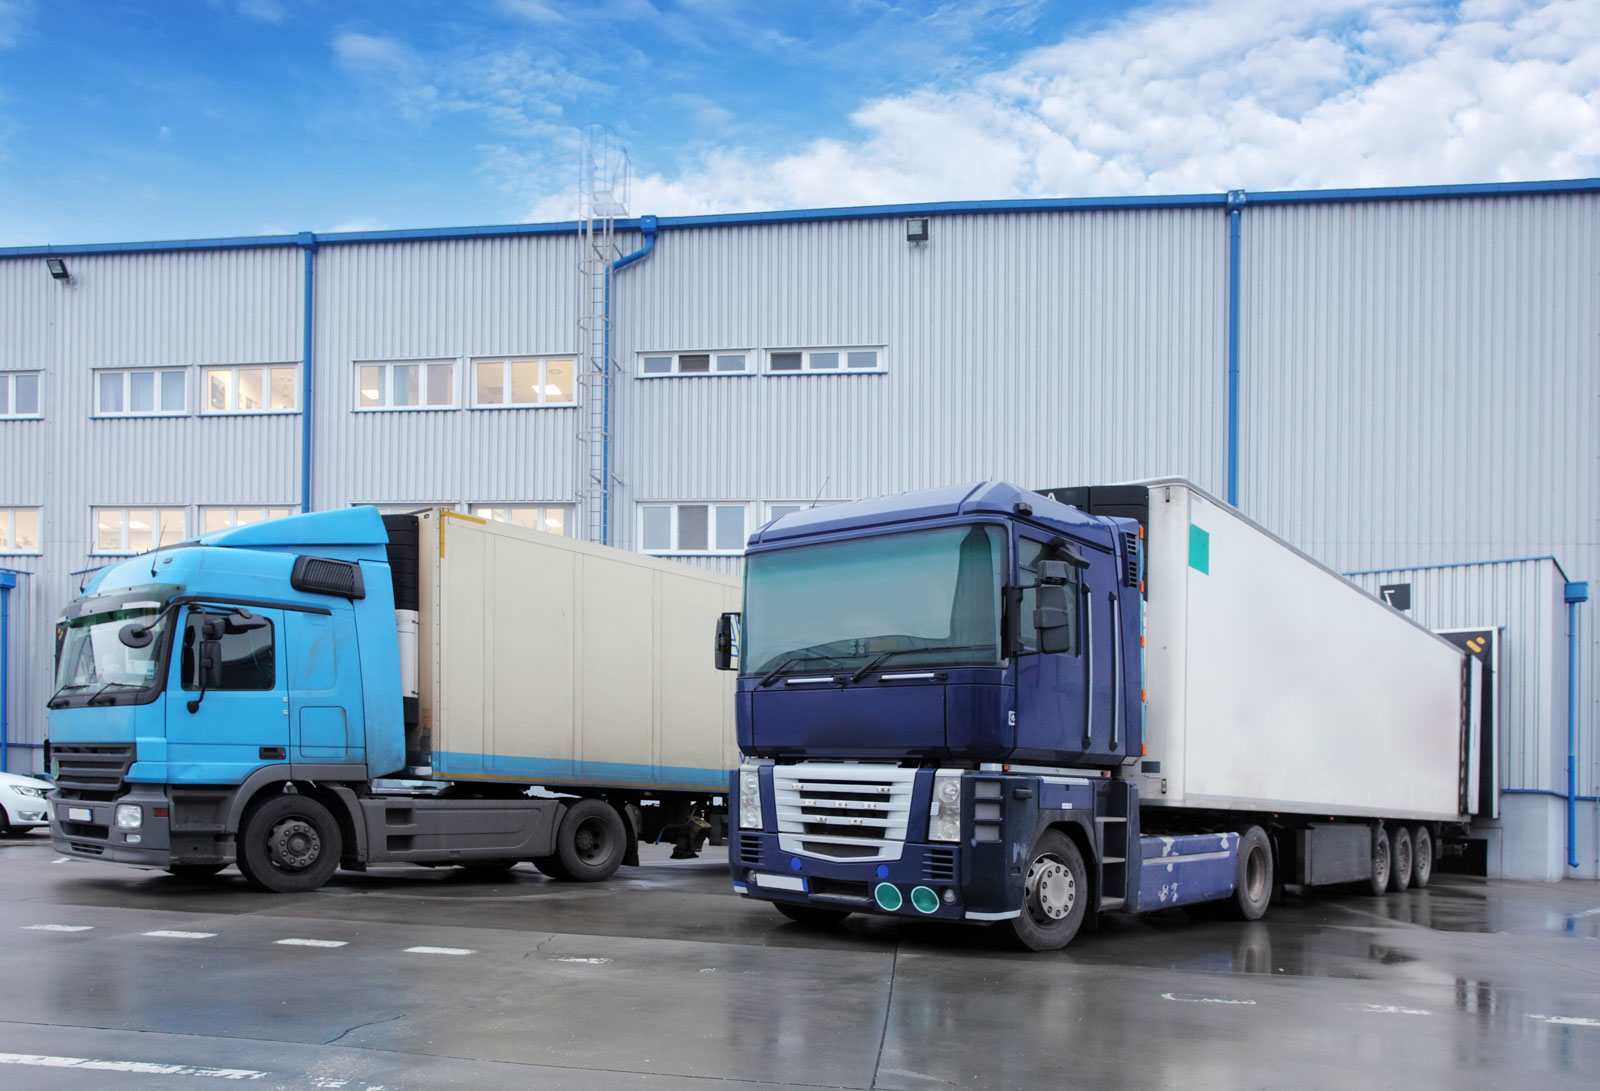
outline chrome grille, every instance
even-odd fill
[[[124,793],[126,776],[135,756],[134,744],[51,744],[51,758],[58,768],[55,779],[60,798],[90,801],[109,801]]]
[[[810,855],[841,859],[896,858],[906,837],[916,770],[887,765],[830,763],[806,763],[773,768],[773,779],[779,833],[788,835]],[[892,842],[893,852],[885,851]]]

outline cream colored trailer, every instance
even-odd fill
[[[431,753],[431,776],[454,781],[522,782],[560,789],[572,786],[723,794],[738,760],[733,721],[733,675],[712,669],[711,643],[719,614],[739,608],[740,580],[691,566],[446,511],[430,510],[418,515],[418,722],[407,748]]]

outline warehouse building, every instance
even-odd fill
[[[1527,877],[1596,876],[1600,844],[1599,648],[1582,580],[1600,572],[1600,180],[1505,185],[968,203],[669,218],[593,216],[579,223],[0,249],[0,599],[8,616],[4,711],[8,768],[39,768],[56,617],[85,572],[116,558],[238,523],[363,502],[401,508],[433,503],[732,571],[749,532],[792,507],[997,477],[1039,487],[1183,475],[1370,589],[1407,587],[1412,615],[1434,628],[1486,628],[1495,634],[1501,818],[1484,824],[1489,872]]]

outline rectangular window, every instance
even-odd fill
[[[768,352],[768,373],[796,373],[809,372],[838,374],[842,371],[884,371],[882,348],[828,348],[824,349],[776,350]]]
[[[793,513],[815,507],[824,507],[843,502],[839,500],[817,500],[813,501],[769,501],[764,506],[764,517],[763,524]]]
[[[186,369],[110,369],[96,371],[96,398],[95,415],[102,416],[159,415],[180,415],[186,413]]]
[[[174,545],[186,539],[186,513],[184,508],[94,508],[94,554],[144,553],[158,547]]]
[[[639,539],[642,551],[648,553],[737,554],[744,552],[746,541],[746,519],[748,506],[745,502],[719,503],[640,504]]]
[[[215,688],[221,690],[270,690],[275,688],[275,667],[272,620],[258,615],[259,626],[237,632],[224,631],[220,641],[220,680]],[[201,689],[198,652],[202,639],[202,627],[207,617],[226,616],[210,611],[190,610],[182,638],[180,668],[181,685],[186,692]]]
[[[750,353],[744,349],[718,351],[670,353],[666,352],[640,353],[638,374],[642,377],[661,377],[677,375],[747,374]]]
[[[35,372],[0,373],[0,418],[31,418],[39,416],[39,374]]]
[[[200,508],[202,533],[206,534],[236,526],[243,526],[268,520],[286,517],[296,513],[296,509],[289,507],[242,507],[208,506]]]
[[[1034,622],[1034,612],[1037,606],[1037,565],[1041,557],[1045,557],[1047,547],[1044,543],[1024,537],[1019,540],[1018,559],[1022,586],[1027,589],[1023,591],[1019,612],[1021,642],[1026,650],[1035,651],[1038,645],[1038,632]],[[1078,655],[1077,612],[1080,594],[1077,569],[1072,569],[1067,587],[1067,609],[1070,620],[1068,629],[1070,643],[1066,654]]]
[[[205,395],[202,407],[203,413],[260,413],[292,411],[297,408],[298,366],[293,365],[249,366],[207,367],[202,370]]]
[[[39,554],[39,510],[30,508],[0,508],[0,553]]]
[[[454,361],[425,360],[417,361],[358,363],[356,368],[357,388],[357,408],[371,410],[416,410],[450,408],[455,406]]]
[[[570,537],[574,536],[574,529],[571,505],[473,505],[470,513],[477,517]]]
[[[480,408],[575,405],[575,360],[570,358],[524,357],[512,358],[478,359],[473,362],[474,388],[473,406]]]

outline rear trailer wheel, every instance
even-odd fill
[[[1262,828],[1252,825],[1241,836],[1237,854],[1234,896],[1227,904],[1232,916],[1244,921],[1255,921],[1265,915],[1274,891],[1274,864],[1270,840]]]
[[[1431,879],[1433,863],[1433,841],[1428,827],[1419,824],[1412,830],[1412,862],[1411,885],[1419,889],[1425,888]]]
[[[1007,922],[1010,942],[1018,948],[1033,951],[1056,950],[1066,946],[1076,934],[1085,916],[1090,892],[1087,872],[1082,856],[1075,844],[1060,831],[1052,829],[1040,834],[1030,851],[1024,877],[1023,905],[1018,916]]]
[[[627,828],[618,812],[605,801],[594,799],[584,799],[571,804],[567,809],[557,833],[557,858],[566,878],[581,882],[601,881],[613,874],[621,864],[627,847]]]
[[[327,808],[313,798],[298,794],[282,794],[249,808],[238,836],[237,863],[246,880],[260,889],[282,893],[311,891],[324,884],[337,869],[342,849],[342,836],[337,823]]]
[[[783,915],[789,919],[800,924],[815,927],[833,926],[842,922],[850,915],[849,911],[839,910],[787,903],[773,902],[775,908]]]
[[[1403,825],[1395,828],[1391,843],[1391,864],[1388,888],[1393,892],[1403,892],[1411,885],[1413,866],[1413,842],[1409,832]]]
[[[1375,832],[1372,847],[1372,864],[1369,878],[1360,884],[1362,891],[1372,896],[1380,896],[1387,890],[1391,864],[1389,836],[1386,831],[1380,828]]]

